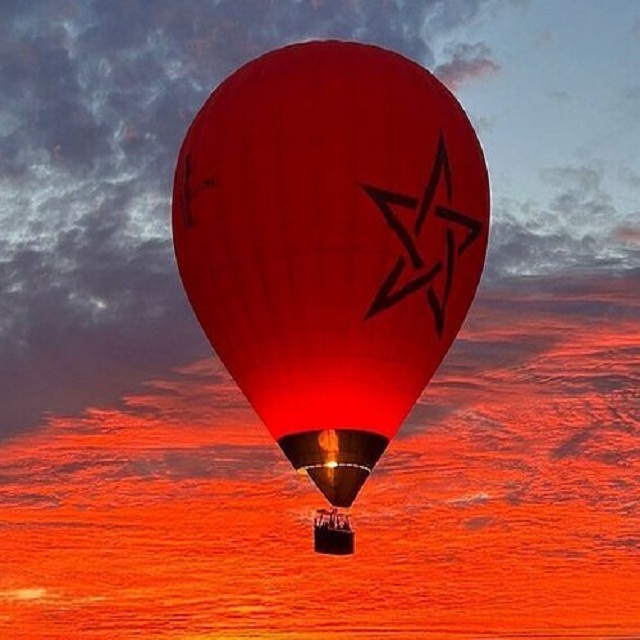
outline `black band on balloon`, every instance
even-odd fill
[[[336,429],[334,430],[319,430],[287,435],[278,440],[279,445],[289,460],[296,469],[322,464],[333,461],[341,463],[357,465],[372,470],[389,443],[389,439],[380,435],[371,432],[349,429]]]
[[[338,507],[349,507],[385,450],[389,442],[387,438],[370,432],[346,429],[320,430],[287,435],[277,442],[295,469],[304,469],[330,503]]]

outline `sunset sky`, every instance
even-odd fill
[[[48,0],[0,0],[0,637],[20,640],[69,639],[149,640],[389,638],[640,638],[640,3],[636,0]],[[356,39],[396,50],[431,70],[456,94],[475,126],[490,169],[493,206],[489,250],[481,287],[459,338],[358,498],[353,510],[357,552],[347,559],[313,554],[310,519],[324,500],[308,480],[295,473],[215,356],[192,315],[177,274],[170,232],[171,193],[176,156],[188,125],[212,89],[242,63],[283,44],[318,38]]]

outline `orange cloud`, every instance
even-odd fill
[[[615,282],[585,290],[556,293],[552,301],[533,288],[508,297],[495,291],[477,305],[455,349],[363,490],[355,507],[356,555],[348,559],[317,556],[311,550],[310,515],[324,502],[308,481],[295,475],[224,371],[213,362],[197,363],[149,384],[146,393],[126,398],[123,410],[92,410],[79,420],[53,416],[42,428],[5,443],[0,450],[0,549],[0,635],[18,639],[119,638],[177,639],[238,637],[363,638],[394,632],[397,637],[476,637],[483,634],[602,637],[604,632],[632,636],[640,630],[638,435],[640,428],[637,318],[602,312],[617,299]],[[573,303],[589,304],[595,315],[571,316]]]

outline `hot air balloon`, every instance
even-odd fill
[[[484,263],[488,235],[490,202],[488,177],[482,150],[466,114],[453,95],[426,69],[398,54],[375,46],[349,42],[313,41],[285,47],[262,55],[230,75],[209,97],[191,124],[180,151],[175,174],[172,210],[173,239],[179,270],[190,303],[211,345],[295,469],[305,470],[333,508],[316,518],[316,551],[351,553],[354,533],[339,509],[350,507],[389,443],[430,380],[458,333],[476,292]]]

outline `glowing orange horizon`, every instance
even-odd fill
[[[185,368],[168,380],[150,383],[148,393],[127,398],[125,410],[93,409],[77,420],[54,416],[39,429],[4,443],[0,451],[2,522],[0,529],[0,635],[14,639],[124,638],[189,640],[211,638],[270,638],[481,637],[584,637],[633,636],[640,632],[640,569],[637,387],[611,382],[613,376],[637,377],[635,358],[640,340],[632,322],[603,321],[583,327],[537,317],[497,330],[480,315],[462,338],[475,344],[516,344],[516,336],[543,332],[550,340],[518,363],[487,362],[482,375],[470,378],[459,358],[437,376],[355,504],[356,556],[347,559],[313,555],[309,522],[314,509],[324,505],[320,495],[292,470],[227,377],[220,385],[206,382],[202,372],[218,370],[214,360]]]

